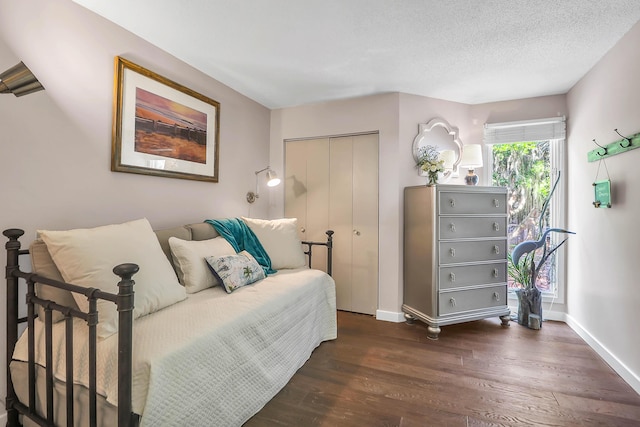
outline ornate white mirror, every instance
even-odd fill
[[[419,123],[419,131],[413,142],[413,157],[417,164],[420,152],[423,147],[431,146],[436,148],[440,155],[440,159],[444,160],[445,166],[444,179],[447,180],[452,176],[458,176],[458,166],[461,160],[462,152],[462,143],[458,137],[458,129],[451,126],[444,118],[435,118],[426,123]]]

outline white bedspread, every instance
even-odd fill
[[[135,321],[133,351],[133,412],[142,415],[142,426],[181,426],[190,425],[229,426],[240,425],[258,411],[282,388],[322,341],[333,339],[337,336],[334,280],[318,270],[300,269],[281,271],[257,283],[227,294],[218,286],[188,296],[186,300]],[[117,335],[98,342],[98,391],[111,403],[117,406]],[[77,383],[88,386],[88,350],[85,322],[77,321],[74,340],[74,376]],[[54,325],[54,357],[55,377],[65,379],[64,341],[56,338],[64,336],[64,321]],[[37,362],[44,365],[44,324],[36,321]],[[26,333],[18,340],[13,359],[27,361],[27,338]]]

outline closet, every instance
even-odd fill
[[[285,216],[298,218],[299,234],[302,240],[323,241],[326,237],[324,233],[328,229],[334,230],[333,265],[333,276],[336,282],[337,309],[375,315],[378,301],[378,133],[336,137],[285,141]],[[326,255],[321,251],[314,251],[313,268],[325,269]]]

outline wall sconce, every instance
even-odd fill
[[[0,93],[12,93],[17,97],[29,94],[40,90],[44,90],[44,88],[22,61],[20,63],[0,74]]]
[[[258,191],[258,175],[263,172],[266,171],[267,186],[272,187],[279,185],[281,181],[277,176],[277,174],[268,166],[265,168],[255,172],[256,178],[256,186],[255,192],[249,191],[246,196],[247,203],[254,203],[259,196]]]
[[[483,166],[482,147],[480,144],[471,144],[463,146],[462,158],[459,166],[468,168],[468,174],[465,178],[465,183],[468,185],[477,185],[479,180],[478,176],[475,173],[475,169]]]

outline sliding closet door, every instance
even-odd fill
[[[378,173],[378,134],[357,136],[353,138],[353,157],[352,240],[351,284],[352,300],[351,311],[363,313],[375,314],[378,304]]]
[[[297,218],[304,232],[300,235],[303,239],[324,241],[326,228],[334,230],[333,275],[336,282],[337,302],[338,309],[375,315],[377,307],[378,283],[378,134],[343,137],[295,141],[287,141],[285,148],[285,216]],[[314,252],[314,268],[325,269],[326,261],[322,248],[317,248],[318,255]]]
[[[300,240],[306,240],[307,185],[306,178],[307,160],[307,141],[291,141],[286,144],[285,157],[285,178],[284,182],[285,188],[285,217],[298,219],[299,234]]]
[[[325,233],[329,228],[328,217],[329,177],[329,147],[327,138],[310,140],[292,141],[286,142],[285,157],[285,217],[298,219],[299,237],[303,240],[325,242],[327,237]],[[327,252],[320,247],[316,247],[312,259],[312,267],[326,272]]]
[[[330,229],[328,217],[329,207],[327,201],[329,197],[329,148],[325,138],[322,140],[311,140],[307,141],[307,188],[306,239],[311,241],[324,242],[327,238],[326,231]],[[316,247],[312,259],[313,263],[312,267],[326,271],[327,253],[322,247]]]
[[[329,223],[336,231],[334,242],[334,275],[337,291],[337,304],[339,309],[374,315],[377,308],[378,282],[378,135],[372,134],[335,138],[330,138],[330,172]]]
[[[353,207],[353,150],[352,137],[330,138],[330,171],[329,222],[335,233],[333,252],[333,275],[336,285],[337,308],[341,310],[353,311],[352,276],[353,229],[352,225]]]

